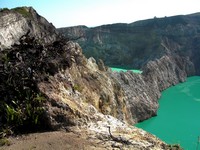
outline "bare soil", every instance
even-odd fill
[[[11,144],[10,146],[4,146],[0,147],[0,150],[86,150],[90,149],[89,150],[105,149],[105,147],[103,147],[103,145],[93,142],[92,141],[87,139],[87,136],[74,133],[71,132],[67,133],[69,132],[55,131],[57,132],[53,132],[35,133],[29,134],[15,137],[11,137],[8,139]]]

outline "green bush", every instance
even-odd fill
[[[14,8],[14,12],[15,11],[19,13],[25,17],[30,18],[32,17],[31,13],[27,11],[27,9],[23,7],[16,7],[18,8]]]
[[[9,126],[14,130],[26,130],[26,128],[33,127],[33,129],[42,126],[42,122],[44,114],[45,111],[43,107],[43,103],[45,102],[46,98],[41,94],[36,93],[31,91],[31,94],[27,95],[24,95],[24,100],[15,99],[10,102],[4,103],[4,107],[3,108],[2,106],[0,111],[4,114],[4,123],[8,126]],[[23,93],[19,93],[17,94],[22,94],[23,96]]]
[[[28,71],[27,72],[29,64],[28,63],[26,67],[22,62],[20,66],[18,61],[13,59],[13,51],[6,50],[0,53],[0,63],[3,67],[0,70],[0,107],[0,132],[4,132],[3,129],[9,127],[14,131],[18,131],[29,130],[36,130],[43,127],[42,123],[44,116],[45,111],[43,105],[46,99],[46,98],[39,90],[36,83]]]
[[[7,8],[0,8],[0,12],[6,11],[10,10]]]
[[[6,138],[1,138],[0,141],[0,146],[2,146],[7,145],[7,146],[11,145],[11,142]]]
[[[26,100],[20,104],[15,101],[11,101],[13,102],[10,105],[6,104],[5,105],[6,116],[6,120],[7,124],[13,124],[16,126],[20,126],[24,124],[25,123],[29,123],[37,125],[39,123],[38,120],[40,116],[44,111],[44,110],[41,106],[43,105],[41,105],[45,100],[45,99],[42,95],[36,94],[37,95],[33,97],[31,96],[32,98],[25,97]]]
[[[80,85],[76,84],[78,85],[74,85],[74,87],[73,87],[75,91],[82,92],[83,89]]]

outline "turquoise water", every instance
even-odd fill
[[[129,70],[125,69],[117,68],[112,67],[111,70],[114,71],[121,72],[119,71],[124,71],[125,72]],[[135,73],[137,73],[141,74],[143,72],[139,70],[129,69]]]
[[[186,150],[200,150],[200,142],[197,149],[198,136],[200,136],[200,76],[196,76],[192,77],[189,77],[186,82],[178,84],[178,85],[171,87],[166,90],[162,92],[161,100],[159,101],[160,107],[158,111],[158,116],[154,117],[136,125],[136,126],[145,130],[155,135],[164,141],[169,144],[179,144]]]

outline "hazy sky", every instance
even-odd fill
[[[0,9],[5,7],[10,8],[21,6],[32,6],[38,13],[44,17],[50,22],[51,22],[57,27],[64,27],[78,25],[85,25],[91,27],[100,25],[104,24],[119,23],[119,22],[124,23],[130,23],[139,20],[147,19],[155,17],[162,17],[175,15],[195,13],[200,11],[200,0],[0,0]]]

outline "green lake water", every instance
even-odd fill
[[[114,71],[120,72],[121,71],[125,71],[123,72],[128,71],[127,69],[117,68],[112,67],[111,70]],[[129,69],[129,70],[135,72],[133,73],[137,73],[141,74],[143,72],[139,70]]]
[[[169,144],[179,144],[186,150],[200,150],[200,142],[198,148],[197,146],[198,140],[198,136],[200,136],[200,76],[195,76],[193,77],[189,77],[186,82],[178,84],[178,85],[171,87],[166,90],[162,92],[162,95],[159,101],[160,106],[158,111],[157,116],[142,122],[136,125],[136,126],[145,130],[155,135],[164,141]]]

